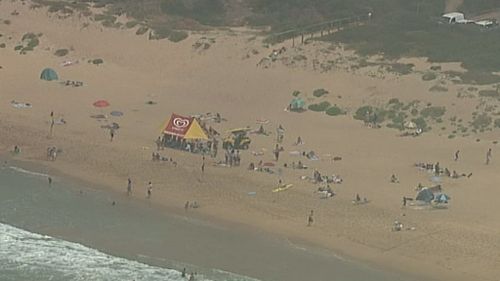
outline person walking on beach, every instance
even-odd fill
[[[115,131],[112,127],[110,130],[110,142],[112,142],[114,138],[115,134]]]
[[[308,218],[308,222],[307,226],[312,226],[313,222],[314,222],[313,215],[313,210],[311,210],[309,215]]]
[[[460,150],[458,150],[455,152],[454,161],[458,161],[459,157]]]
[[[127,195],[130,196],[132,192],[132,182],[130,178],[128,178],[127,191]]]
[[[151,180],[148,184],[147,194],[147,198],[150,199],[152,194],[152,190],[153,188]]]
[[[489,165],[492,155],[492,150],[493,149],[489,148],[486,155],[486,165]]]
[[[48,179],[48,183],[50,187],[52,183],[52,179],[49,175]]]

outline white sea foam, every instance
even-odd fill
[[[0,279],[7,278],[6,280],[21,280],[19,279],[8,279],[9,273],[12,277],[14,271],[17,277],[22,276],[31,280],[55,280],[78,281],[90,280],[103,281],[161,281],[178,281],[185,280],[178,271],[148,265],[138,262],[112,256],[76,243],[69,242],[51,237],[33,233],[0,223]],[[198,276],[197,280],[208,280]]]
[[[14,166],[9,166],[9,168],[17,172],[33,176],[44,177],[49,177],[49,175],[47,174],[37,172],[26,170],[22,168]]]

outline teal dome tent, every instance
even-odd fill
[[[58,80],[58,76],[56,72],[52,69],[50,68],[46,68],[41,72],[40,79],[48,81],[57,80]]]

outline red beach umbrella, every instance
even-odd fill
[[[92,104],[96,107],[101,108],[110,106],[110,103],[108,101],[104,100],[99,100],[95,102]]]

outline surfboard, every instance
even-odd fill
[[[292,184],[285,184],[287,185],[279,186],[271,191],[274,193],[288,190],[289,189],[294,185]]]

